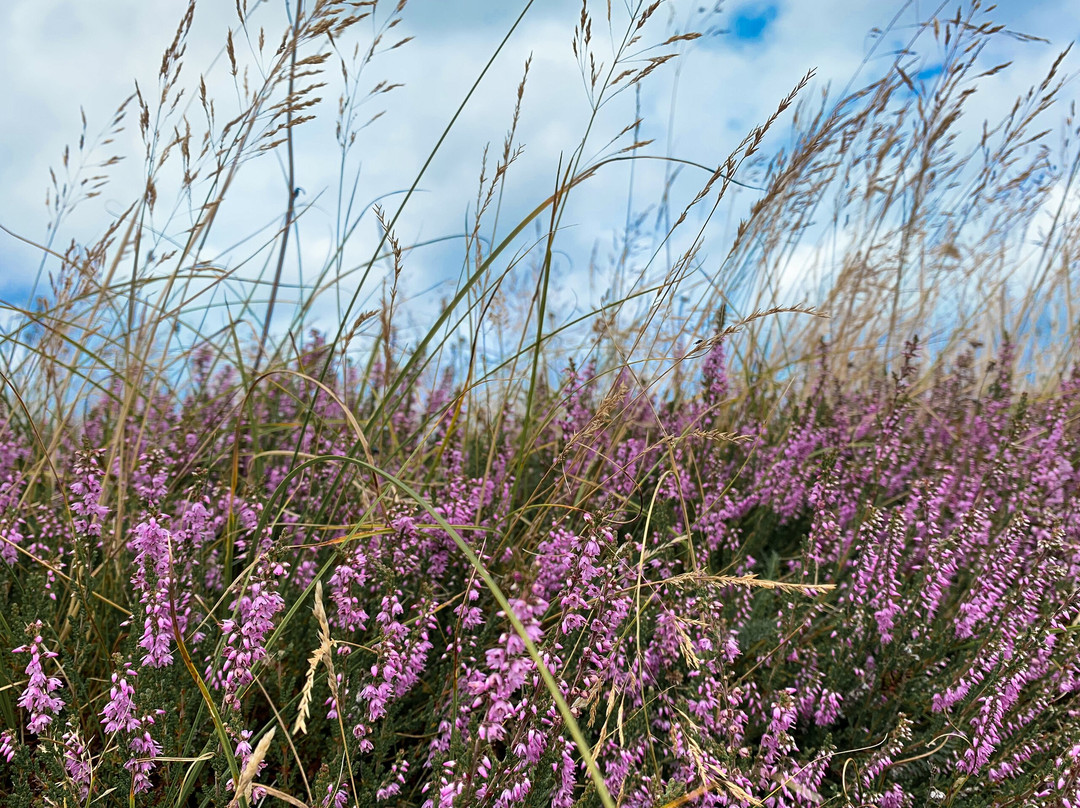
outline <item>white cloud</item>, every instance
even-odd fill
[[[5,76],[3,106],[19,114],[0,116],[0,141],[8,158],[0,163],[0,224],[31,238],[42,239],[47,218],[41,205],[50,165],[57,165],[64,146],[78,139],[80,105],[86,109],[92,133],[101,128],[137,78],[146,95],[154,95],[161,56],[187,3],[178,0],[100,0],[91,4],[62,0],[8,0],[0,11],[0,68]],[[671,117],[671,153],[707,165],[719,164],[752,126],[764,120],[810,66],[819,76],[809,95],[831,80],[837,90],[855,73],[871,45],[867,30],[888,23],[893,6],[854,0],[778,3],[776,18],[751,47],[718,35],[689,46],[677,74],[670,64],[657,73],[643,94],[644,136],[657,138],[647,152],[664,154]],[[526,56],[534,57],[517,138],[526,152],[508,176],[508,201],[499,228],[519,220],[553,189],[560,153],[565,160],[582,135],[588,107],[569,45],[579,6],[566,0],[536,5],[462,115],[397,226],[403,244],[461,233],[474,200],[483,145],[490,140],[489,172],[498,156]],[[368,84],[384,78],[406,85],[371,103],[371,114],[385,106],[389,113],[363,132],[344,176],[347,195],[359,166],[358,205],[363,206],[386,194],[406,189],[521,4],[468,0],[413,0],[393,34],[417,39],[373,62]],[[583,186],[563,221],[561,306],[594,304],[603,290],[589,290],[585,272],[594,243],[603,257],[625,218],[630,164],[611,165]],[[304,281],[309,282],[332,253],[339,166],[332,125],[340,74],[332,67],[323,118],[296,131],[299,203],[313,205],[300,221]],[[286,192],[280,153],[245,167],[207,255],[233,264],[254,251],[258,238],[229,254],[232,241],[281,220]],[[222,103],[221,119],[233,93],[221,56],[226,26],[236,25],[232,2],[199,4],[184,68],[189,81],[217,58],[208,87]],[[462,267],[460,240],[408,254],[404,298],[435,288],[410,307],[410,316],[423,321],[451,288]],[[140,155],[134,123],[119,145],[132,156],[99,204],[90,204],[71,223],[75,239],[87,240],[137,192]],[[1015,1],[1002,5],[995,16],[1013,28],[1065,39],[1080,32],[1080,11],[1062,3]],[[1000,93],[978,95],[971,103],[973,121],[1038,79],[1056,50],[1001,41],[1000,55],[1019,58],[1018,66],[995,81]],[[0,290],[23,287],[38,265],[34,251],[0,234]],[[721,260],[733,225],[753,194],[740,191],[720,212],[706,245],[706,271]],[[603,110],[586,156],[590,156],[632,118],[634,97],[629,91]],[[859,76],[870,79],[890,60],[889,45],[909,39],[912,22],[929,7],[914,3]],[[640,209],[662,196],[664,166],[642,162],[636,167],[634,205]],[[370,214],[343,258],[346,269],[364,262],[375,245]],[[675,214],[693,197],[706,175],[685,168],[671,198]],[[268,247],[239,275],[271,277],[276,251]],[[693,20],[700,3],[672,0],[670,20]],[[254,24],[279,20],[283,11],[276,2],[253,13]],[[294,240],[285,267],[285,282],[300,283]],[[672,245],[675,256],[688,246],[689,232]],[[189,222],[181,216],[168,228],[174,236]],[[608,35],[600,19],[593,26],[597,41]],[[329,320],[332,310],[329,297],[317,310]],[[401,196],[383,201],[393,211]],[[781,142],[780,130],[766,145]]]

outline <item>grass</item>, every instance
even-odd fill
[[[51,193],[52,226],[41,253],[49,290],[29,307],[4,304],[15,320],[0,349],[0,791],[5,805],[315,806],[1070,805],[1080,800],[1078,451],[1074,236],[1076,152],[1071,106],[1057,147],[1049,134],[1068,81],[1062,57],[1004,118],[973,135],[962,112],[999,72],[983,54],[1004,31],[977,2],[917,27],[911,47],[935,47],[944,67],[924,80],[905,52],[862,89],[807,102],[808,73],[716,168],[657,153],[635,117],[607,132],[609,101],[672,71],[698,34],[665,29],[661,3],[581,9],[571,44],[592,114],[537,198],[510,199],[531,64],[518,86],[509,132],[491,170],[485,160],[471,209],[458,284],[435,314],[405,318],[410,266],[426,245],[402,243],[399,218],[514,29],[497,46],[405,193],[370,207],[376,236],[362,241],[364,215],[344,180],[336,197],[334,248],[294,289],[286,282],[292,250],[313,210],[296,192],[297,129],[324,111],[317,96],[339,80],[337,133],[343,181],[375,102],[393,99],[394,82],[368,78],[388,51],[410,46],[396,31],[407,4],[298,3],[281,32],[262,31],[243,3],[223,47],[241,106],[223,114],[200,80],[187,89],[180,78],[194,3],[164,56],[155,97],[140,91],[119,108],[98,145],[111,148],[132,111],[145,147],[143,189],[88,248],[55,249],[71,210],[100,194],[117,157],[96,158],[85,137]],[[566,315],[559,249],[576,200],[606,173],[659,160],[667,166],[666,194],[643,216],[631,190],[625,232],[610,265],[613,293]],[[235,233],[224,222],[243,172],[278,152],[286,169],[281,224],[271,232]],[[758,193],[718,264],[702,252],[735,188]],[[701,171],[701,186],[681,196],[683,169]],[[216,243],[259,246],[218,256]],[[337,319],[312,331],[330,301]],[[765,147],[789,120],[782,148]]]

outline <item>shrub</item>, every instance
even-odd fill
[[[907,185],[886,202],[865,196],[861,213],[898,226],[899,238],[868,234],[860,270],[838,276],[829,294],[831,325],[803,305],[721,306],[707,296],[691,318],[676,319],[671,304],[688,279],[696,246],[665,271],[642,314],[634,290],[574,323],[551,324],[552,250],[568,195],[617,158],[584,161],[586,135],[553,194],[490,246],[478,236],[515,156],[510,135],[494,177],[483,179],[463,282],[415,343],[402,347],[397,296],[406,254],[385,211],[365,276],[386,265],[383,306],[357,316],[358,290],[334,334],[301,329],[334,266],[306,293],[288,337],[274,341],[271,324],[296,211],[293,177],[263,324],[245,342],[240,320],[208,335],[193,301],[229,280],[201,256],[233,176],[253,153],[291,145],[330,53],[374,7],[322,1],[294,20],[242,115],[218,129],[208,101],[205,145],[177,127],[169,148],[148,148],[146,191],[93,248],[66,252],[48,298],[7,335],[0,433],[0,786],[5,805],[334,805],[510,806],[853,805],[1075,805],[1080,798],[1080,657],[1079,370],[1016,365],[1046,342],[1038,327],[1007,332],[981,297],[934,351],[906,333],[942,314],[938,299],[909,300],[901,285],[913,251],[933,254],[929,212],[905,210]],[[694,205],[727,192],[737,171],[757,168],[768,187],[735,239],[730,261],[767,260],[792,211],[828,196],[829,182],[867,169],[869,149],[851,145],[892,114],[891,97],[912,81],[902,69],[811,119],[791,151],[754,163],[770,119],[715,171],[664,238],[680,231]],[[925,27],[956,45],[930,106],[906,97],[875,171],[925,149],[924,179],[968,168],[926,124],[962,103],[981,43],[1000,32],[972,14]],[[655,4],[631,6],[609,79],[599,77],[588,5],[573,35],[595,112],[618,87],[644,82],[666,59],[634,63],[633,38],[656,29]],[[1055,96],[1057,63],[1046,82],[1016,109],[973,194],[1037,219],[1001,187],[1034,170],[1017,162],[1030,125]],[[183,193],[207,192],[178,253],[143,254],[141,217],[153,210],[170,150],[179,150]],[[162,65],[161,119],[138,97],[144,138],[159,147],[175,98],[190,9]],[[513,294],[511,246],[541,216],[551,218],[528,296]],[[1009,308],[1023,324],[1061,304],[1075,270],[1067,261]],[[405,6],[381,19],[361,69],[374,59]],[[341,98],[343,156],[353,145],[354,95]],[[1001,335],[992,357],[962,340],[978,328]],[[954,245],[994,227],[973,213],[971,229],[950,234]],[[485,352],[489,318],[504,340],[500,353]],[[883,327],[881,280],[895,277]],[[695,35],[675,33],[664,46],[688,47]],[[992,246],[971,241],[977,266]],[[980,282],[972,269],[952,289]],[[867,262],[894,249],[873,274]]]

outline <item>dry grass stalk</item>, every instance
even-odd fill
[[[743,443],[753,440],[755,436],[713,429],[703,430],[697,429],[682,435],[669,435],[662,438],[658,441],[659,445],[674,447],[684,442],[689,438],[696,438],[711,441],[738,443]]]
[[[761,579],[754,573],[739,576],[713,575],[698,571],[692,571],[660,580],[641,580],[641,586],[655,587],[664,586],[688,586],[707,585],[720,587],[737,586],[773,590],[788,593],[800,593],[811,597],[836,588],[835,584],[803,584]],[[632,587],[621,591],[633,591]]]
[[[571,436],[570,440],[557,457],[553,465],[558,466],[567,458],[572,450],[576,447],[588,445],[594,437],[610,424],[617,409],[624,400],[628,391],[628,387],[620,381],[612,388],[601,402],[595,414],[583,429]]]
[[[337,699],[336,677],[332,657],[332,650],[334,643],[330,635],[330,630],[323,600],[322,580],[316,582],[313,611],[319,624],[319,645],[314,651],[309,659],[309,665],[296,720],[292,731],[293,735],[307,732],[306,722],[310,712],[310,702],[315,680],[315,673],[320,663],[325,665],[328,672],[330,686],[335,699]]]
[[[269,731],[262,737],[249,758],[241,774],[239,781],[236,786],[236,793],[230,804],[230,808],[237,808],[241,800],[250,800],[252,791],[254,787],[254,779],[259,770],[260,764],[264,761],[271,742],[276,732],[276,727],[271,727]]]
[[[296,808],[311,808],[308,804],[295,797],[269,785],[259,783],[255,785],[269,796],[273,797],[290,805],[296,806]]]

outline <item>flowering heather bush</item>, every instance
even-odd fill
[[[339,218],[351,228],[300,302],[289,334],[275,342],[270,327],[296,215],[291,130],[308,119],[324,63],[341,58],[338,140],[344,168],[359,130],[357,78],[384,49],[406,3],[379,17],[375,4],[321,0],[292,16],[275,53],[236,8],[259,69],[241,72],[232,32],[224,48],[246,109],[219,127],[203,81],[195,92],[208,119],[202,142],[180,115],[179,69],[194,5],[162,61],[160,108],[135,95],[147,156],[145,191],[94,246],[66,251],[47,298],[0,340],[0,797],[3,808],[106,805],[243,808],[249,805],[540,808],[727,806],[1080,806],[1080,370],[1048,349],[1055,335],[1074,340],[1077,213],[1062,201],[1025,299],[1001,285],[963,309],[985,266],[1011,266],[1009,222],[1021,254],[1041,222],[1031,198],[1047,202],[1076,165],[1070,132],[1057,163],[1030,130],[1062,88],[1058,65],[979,145],[976,175],[955,215],[949,195],[975,158],[951,149],[960,107],[981,79],[980,48],[1000,32],[973,2],[962,16],[925,25],[949,52],[933,93],[902,69],[800,122],[791,151],[753,158],[795,92],[713,172],[680,213],[667,189],[653,258],[688,244],[651,288],[631,223],[616,272],[631,291],[567,323],[554,318],[553,248],[570,192],[645,149],[633,121],[590,163],[594,119],[616,93],[644,81],[698,37],[676,30],[654,40],[673,53],[641,59],[639,38],[656,34],[659,3],[628,3],[619,37],[609,3],[601,26],[585,3],[571,39],[593,114],[555,189],[504,236],[497,224],[525,83],[519,87],[511,131],[493,177],[482,175],[462,281],[413,342],[406,339],[396,300],[408,251],[398,243],[394,217],[377,208],[378,244],[356,280],[341,256],[358,222],[349,202]],[[689,318],[676,312],[699,265],[701,201],[722,196],[751,170],[767,187],[738,231],[725,267],[772,266],[820,204],[863,205],[850,219],[869,223],[827,295],[833,320],[806,306],[755,305],[752,287],[708,291]],[[238,320],[211,334],[209,298],[254,258],[203,252],[233,177],[252,157],[286,143],[290,154],[286,220],[272,241],[278,271],[238,308],[266,313],[255,343]],[[184,199],[205,198],[182,226],[151,217],[171,153]],[[346,300],[335,336],[306,328],[327,289]],[[960,323],[928,352],[911,334],[945,317]],[[361,290],[386,266],[381,307],[357,314]],[[906,293],[913,287],[956,292],[953,311]],[[930,268],[962,258],[971,264],[950,287]],[[339,48],[370,15],[375,34],[365,47]],[[547,235],[524,246],[517,238],[549,216]],[[976,330],[994,335],[993,353],[970,339]],[[769,326],[793,313],[813,326]],[[944,243],[940,221],[966,223]],[[602,27],[613,37],[611,53],[597,47]]]
[[[653,401],[663,439],[630,417],[644,402],[626,393],[599,425],[607,396],[590,407],[580,388],[597,382],[576,370],[550,400],[550,434],[520,467],[512,457],[519,436],[512,429],[493,437],[496,460],[485,473],[466,433],[444,434],[440,446],[370,445],[382,460],[378,479],[330,449],[349,444],[349,433],[328,419],[311,428],[327,451],[287,473],[288,458],[271,457],[242,497],[227,494],[229,463],[195,469],[200,456],[182,451],[188,402],[165,417],[172,427],[125,449],[137,458],[171,445],[171,471],[150,497],[134,475],[126,492],[89,449],[56,456],[58,494],[38,481],[37,502],[70,502],[70,522],[39,524],[27,499],[24,539],[2,569],[7,727],[0,783],[8,805],[83,803],[113,786],[154,796],[152,804],[227,803],[235,789],[214,725],[219,721],[253,800],[288,793],[309,804],[586,805],[601,801],[539,663],[549,672],[611,794],[620,804],[815,805],[827,800],[888,806],[1064,804],[1078,795],[1080,563],[1080,375],[1064,380],[1056,394],[1038,398],[1013,393],[1008,344],[980,395],[969,354],[920,393],[910,387],[918,362],[915,344],[894,380],[850,389],[831,383],[827,359],[804,398],[779,401],[768,424],[735,398],[718,343],[705,360],[700,395],[675,410]],[[428,478],[397,486],[398,458],[427,451]],[[401,432],[419,436],[442,416],[417,397]],[[244,420],[237,408],[209,436],[221,457]],[[565,471],[583,451],[586,432],[597,457],[584,484]],[[557,479],[539,505],[516,481],[520,477]],[[468,548],[504,594],[514,622],[462,550]],[[107,414],[100,408],[85,433],[107,435]],[[275,726],[277,738],[253,764],[253,747]],[[711,426],[720,422],[752,440],[723,439]],[[30,473],[22,459],[9,467],[14,481]]]

